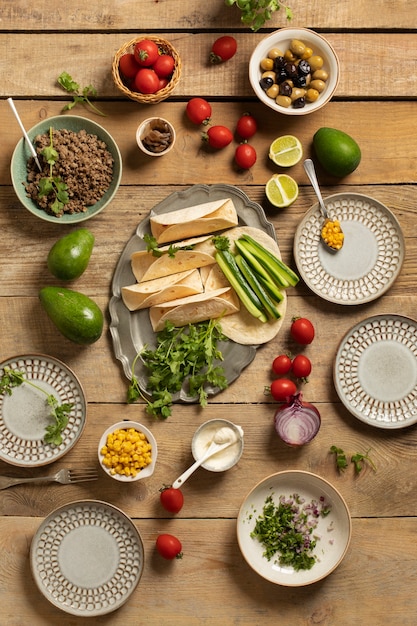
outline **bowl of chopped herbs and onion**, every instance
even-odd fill
[[[113,199],[119,187],[122,173],[122,161],[119,149],[115,141],[105,128],[93,121],[82,117],[70,115],[61,115],[43,120],[28,131],[28,135],[38,154],[41,172],[37,166],[25,139],[21,138],[17,144],[12,156],[11,165],[11,176],[14,189],[19,200],[32,214],[44,220],[60,224],[74,224],[87,220],[101,212]]]
[[[239,547],[248,565],[262,577],[271,582],[284,586],[292,587],[309,585],[326,577],[340,565],[349,547],[352,529],[350,513],[343,497],[328,481],[317,475],[306,471],[290,470],[270,475],[254,486],[245,498],[240,508],[237,521],[237,532]]]

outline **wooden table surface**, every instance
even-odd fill
[[[0,622],[1,626],[102,624],[125,625],[275,624],[294,625],[415,625],[417,612],[416,558],[417,490],[415,475],[417,432],[415,427],[391,431],[367,426],[347,412],[333,386],[332,369],[338,342],[354,324],[374,314],[393,313],[416,317],[417,233],[417,107],[417,10],[414,0],[361,2],[325,0],[292,0],[293,25],[309,27],[324,34],[337,51],[341,65],[340,85],[332,101],[317,113],[299,118],[276,114],[255,99],[248,80],[248,60],[253,49],[266,33],[286,25],[283,11],[277,12],[264,30],[255,34],[240,24],[238,10],[224,7],[223,0],[128,0],[107,2],[3,0],[0,10],[1,125],[0,178],[1,279],[0,286],[1,360],[21,354],[41,353],[57,357],[73,369],[81,381],[88,401],[87,424],[78,444],[54,465],[28,471],[0,462],[0,474],[38,476],[59,468],[98,465],[96,454],[99,435],[116,420],[135,419],[150,427],[158,440],[159,454],[155,475],[142,483],[122,486],[101,474],[97,482],[73,486],[20,486],[0,492]],[[258,350],[256,358],[229,388],[212,399],[204,410],[194,405],[176,405],[167,421],[155,421],[145,413],[144,404],[126,405],[127,380],[114,353],[108,326],[112,275],[125,244],[151,208],[169,194],[198,183],[235,185],[263,206],[275,229],[284,261],[294,267],[292,248],[296,225],[316,199],[300,162],[289,172],[300,184],[299,198],[288,210],[272,211],[264,196],[264,184],[276,170],[267,157],[269,143],[280,134],[296,134],[309,157],[313,135],[322,125],[342,129],[358,140],[363,158],[356,172],[339,181],[320,172],[323,195],[346,191],[368,194],[388,206],[400,221],[407,249],[401,273],[389,291],[372,303],[349,307],[332,304],[314,295],[303,282],[289,292],[287,316],[278,337]],[[123,174],[120,189],[109,207],[86,224],[97,240],[88,270],[71,286],[95,299],[106,313],[105,331],[98,343],[82,348],[63,338],[41,310],[38,298],[39,288],[57,283],[47,270],[45,257],[57,238],[76,228],[40,221],[20,206],[10,180],[10,159],[21,134],[5,98],[13,96],[26,128],[59,113],[68,99],[55,80],[65,70],[82,86],[94,84],[107,117],[100,118],[79,104],[72,113],[97,120],[114,136],[123,157]],[[247,492],[265,476],[286,469],[309,470],[327,479],[341,491],[351,512],[353,529],[351,544],[343,562],[326,580],[303,588],[285,588],[268,583],[251,570],[240,553],[236,538],[236,515]],[[145,543],[145,568],[139,585],[125,606],[107,616],[85,619],[69,615],[52,606],[38,591],[30,572],[29,551],[32,538],[44,517],[59,506],[78,499],[99,499],[117,506],[133,519]],[[285,447],[273,433],[274,404],[263,392],[274,356],[288,349],[288,333],[292,316],[308,316],[316,325],[317,337],[305,352],[314,364],[304,396],[322,412],[322,428],[314,441],[300,450]],[[170,40],[180,53],[183,65],[181,80],[173,96],[158,105],[142,106],[123,97],[113,83],[110,70],[113,54],[126,41],[142,33],[156,33]],[[174,518],[159,506],[159,488],[173,481],[192,461],[190,442],[197,425],[213,417],[226,417],[243,426],[246,446],[239,464],[221,476],[200,469],[184,486],[185,506]],[[259,159],[251,171],[237,172],[232,163],[234,144],[215,154],[202,148],[199,129],[187,122],[184,113],[187,100],[196,94],[212,101],[213,121],[233,128],[239,116],[249,110],[259,120],[259,131],[253,140]],[[172,120],[178,135],[174,150],[164,159],[147,159],[138,152],[134,135],[139,122],[154,113]],[[328,448],[333,444],[353,452],[370,450],[378,471],[367,467],[356,477],[352,468],[339,476]],[[207,67],[207,57],[212,41],[223,32],[233,33],[238,42],[238,54],[223,66]],[[177,535],[183,543],[183,560],[166,562],[155,554],[155,539],[161,531]]]

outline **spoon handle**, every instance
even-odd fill
[[[216,453],[224,449],[229,446],[233,442],[226,442],[222,444],[217,444],[213,441],[204,455],[193,464],[182,474],[176,479],[172,485],[172,487],[176,489],[182,486],[185,481],[193,474],[196,469],[210,457]]]
[[[313,161],[310,159],[306,159],[304,162],[304,168],[307,175],[318,198],[321,210],[325,219],[328,219],[328,215],[324,203],[319,186],[317,178]]]
[[[25,129],[18,113],[15,105],[13,100],[10,96],[7,100],[18,123],[32,155],[39,170],[42,171],[42,168],[39,161],[37,152],[32,143]]]

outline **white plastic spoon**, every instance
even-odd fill
[[[173,488],[177,489],[182,486],[187,479],[194,473],[194,471],[210,457],[216,453],[221,451],[233,444],[236,440],[230,440],[224,443],[220,444],[213,440],[204,455],[199,459],[192,465],[182,474],[176,479],[172,485]]]
[[[11,108],[20,127],[28,146],[31,153],[40,172],[42,172],[42,168],[40,164],[37,152],[29,138],[29,137],[25,129],[11,97],[7,99]]]

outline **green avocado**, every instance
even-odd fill
[[[62,287],[48,286],[41,289],[39,293],[39,298],[48,316],[62,334],[68,339],[78,344],[86,345],[96,342],[100,337],[102,333],[104,319],[102,311],[96,303],[84,294]]]
[[[336,177],[342,177],[346,176],[355,170],[359,165],[361,158],[361,151],[358,145],[354,139],[344,132],[336,129],[323,127],[316,132],[313,138],[313,146],[319,161],[322,166],[327,172]]]
[[[49,252],[47,259],[47,265],[49,270],[56,278],[67,281],[78,278],[84,272],[88,265],[92,252],[95,240],[93,235],[87,228],[80,228],[60,238],[52,247]]]

